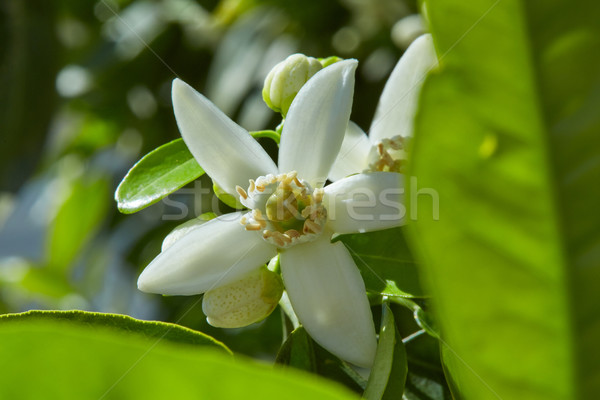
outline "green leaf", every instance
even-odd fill
[[[276,362],[278,364],[288,365],[305,371],[316,371],[316,363],[312,340],[303,327],[299,327],[290,333],[277,355]]]
[[[37,297],[44,296],[55,299],[59,299],[76,292],[76,290],[69,282],[66,275],[57,273],[57,271],[45,268],[41,268],[29,266],[19,283],[20,288],[27,290],[31,294]]]
[[[439,221],[432,220],[431,208],[419,203],[417,209],[411,192],[411,213],[417,211],[413,241],[426,268],[444,343],[459,362],[447,363],[449,375],[464,399],[591,399],[600,394],[600,292],[596,286],[600,280],[600,211],[600,112],[600,2],[519,1],[476,0],[468,2],[438,0],[429,2],[428,13],[439,56],[443,54],[441,71],[429,77],[421,95],[410,173],[418,178],[420,187],[434,188],[439,194]]]
[[[437,338],[439,337],[439,331],[431,313],[427,311],[423,310],[419,304],[412,300],[407,298],[401,297],[389,297],[389,300],[394,303],[401,305],[411,310],[413,314],[414,319],[418,326],[422,328],[425,332],[434,337]]]
[[[349,366],[313,341],[304,328],[301,326],[292,331],[282,346],[277,356],[276,361],[277,364],[285,365],[313,373],[344,385],[357,393],[362,393],[366,384],[363,378]]]
[[[135,319],[126,315],[79,311],[48,311],[34,310],[23,313],[0,315],[0,324],[19,324],[25,321],[64,321],[74,323],[79,326],[85,326],[91,328],[109,328],[126,333],[135,333],[150,338],[162,339],[175,342],[199,345],[209,345],[230,352],[225,345],[202,333],[178,325],[156,321],[145,321]]]
[[[99,177],[92,180],[88,177],[79,179],[72,184],[71,193],[61,206],[49,230],[47,250],[47,263],[50,269],[61,273],[67,270],[72,264],[77,256],[99,226],[103,221],[108,209],[109,189],[107,178]]]
[[[186,344],[161,339],[165,332],[164,327],[155,333],[163,332],[160,337],[143,335],[120,328],[116,330],[101,324],[67,320],[41,319],[12,317],[12,323],[0,318],[0,357],[6,367],[0,377],[0,397],[8,399],[124,399],[163,398],[186,399],[232,399],[255,398],[279,400],[284,392],[288,399],[355,399],[351,392],[316,377],[292,371],[283,372],[240,358],[235,359],[211,345],[207,346]],[[172,325],[167,325],[174,330],[182,329]]]
[[[347,247],[356,263],[366,284],[367,290],[389,296],[412,297],[422,297],[426,295],[419,282],[418,267],[406,242],[403,228],[393,228],[385,230],[365,233],[338,235],[333,241],[341,241]]]
[[[407,354],[409,371],[407,377],[404,395],[407,399],[418,400],[451,400],[452,396],[445,378],[440,358],[440,348],[438,340],[427,334],[421,330],[404,339],[404,342]],[[457,396],[456,399],[461,398]]]
[[[131,168],[118,187],[115,193],[115,199],[121,212],[128,214],[136,212],[157,202],[166,196],[198,178],[205,173],[189,151],[182,139],[176,139],[155,149],[146,155]]]
[[[404,388],[408,369],[406,351],[402,339],[396,331],[394,316],[388,304],[384,302],[382,308],[382,318],[378,345],[375,360],[367,384],[363,397],[368,400],[391,399],[401,399],[404,392]]]

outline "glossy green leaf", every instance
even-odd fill
[[[0,398],[29,400],[45,398],[68,399],[135,399],[139,398],[214,399],[241,399],[245,398],[280,399],[284,392],[287,399],[355,399],[351,392],[316,377],[292,371],[283,372],[240,358],[235,359],[212,346],[184,344],[188,338],[181,340],[167,340],[168,332],[161,328],[150,336],[128,330],[133,326],[129,320],[116,329],[91,321],[77,321],[72,319],[34,318],[11,317],[13,321],[0,318],[0,356],[4,365],[8,365],[0,376]],[[185,330],[169,324],[171,330]]]
[[[66,271],[72,264],[84,246],[103,221],[108,209],[108,201],[110,197],[109,184],[106,178],[100,177],[94,179],[88,177],[79,179],[73,183],[70,194],[60,208],[49,230],[47,263],[50,268],[59,272]]]
[[[406,242],[403,228],[393,228],[385,230],[365,233],[340,235],[333,240],[340,241],[348,248],[358,267],[364,280],[368,291],[390,296],[411,297],[424,297],[425,293],[419,281],[418,266]]]
[[[146,155],[132,167],[118,187],[115,193],[115,197],[120,211],[127,214],[136,212],[157,202],[166,196],[198,178],[205,173],[189,151],[182,139],[177,139],[159,147]]]
[[[391,399],[398,399],[402,398],[407,374],[408,370],[407,365],[407,357],[403,342],[396,330],[394,316],[388,304],[384,302],[382,309],[381,328],[380,328],[378,345],[375,359],[364,394],[364,398],[368,400]]]
[[[447,363],[448,371],[463,399],[591,399],[600,394],[600,351],[597,344],[600,333],[600,251],[600,185],[600,3],[589,1],[469,1],[436,0],[428,2],[428,13],[441,64],[441,71],[429,77],[422,92],[410,172],[418,178],[420,187],[434,188],[439,194],[439,222],[432,219],[431,209],[419,203],[413,241],[425,266],[444,342],[458,362]]]

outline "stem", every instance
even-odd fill
[[[250,132],[251,136],[255,138],[269,138],[276,142],[279,146],[280,140],[280,135],[278,132],[271,130],[264,130],[260,131],[254,131]]]

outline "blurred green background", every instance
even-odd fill
[[[175,76],[187,81],[248,130],[273,129],[278,121],[261,99],[262,81],[272,66],[297,51],[316,57],[335,55],[360,60],[352,117],[364,130],[368,127],[384,82],[406,46],[424,29],[415,1],[373,0],[308,1],[274,0],[190,0],[84,1],[6,0],[0,3],[0,92],[2,96],[0,111],[0,313],[20,312],[31,309],[74,309],[127,314],[137,318],[176,322],[207,333],[225,342],[232,350],[272,360],[281,342],[281,316],[277,310],[268,320],[244,329],[223,331],[206,325],[198,297],[164,297],[139,293],[135,282],[142,269],[160,250],[162,238],[178,224],[210,209],[210,202],[199,203],[200,197],[193,195],[194,185],[140,212],[129,216],[118,214],[112,194],[129,168],[145,153],[179,136],[171,108],[170,85]],[[172,200],[187,205],[184,213],[172,205]],[[265,139],[264,146],[273,152],[273,144]],[[205,176],[200,185],[210,187]]]

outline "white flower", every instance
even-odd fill
[[[152,261],[139,277],[138,286],[142,291],[174,295],[189,295],[202,293],[238,281],[263,265],[279,252],[283,280],[294,311],[305,328],[318,343],[339,357],[360,366],[371,366],[376,348],[376,337],[364,283],[350,254],[342,243],[331,243],[331,234],[369,231],[397,226],[401,223],[396,204],[401,203],[398,192],[386,193],[386,189],[396,187],[402,175],[393,173],[358,174],[322,188],[334,160],[340,148],[351,110],[356,60],[348,60],[331,65],[315,74],[301,89],[289,109],[281,137],[278,167],[249,133],[232,121],[208,100],[181,80],[173,81],[173,100],[175,116],[184,141],[201,166],[222,189],[238,198],[251,211],[226,214],[194,227],[186,226],[186,231]]]
[[[406,158],[404,151],[406,140],[413,135],[413,121],[417,108],[420,91],[426,75],[430,70],[437,66],[437,60],[431,35],[425,34],[416,39],[408,48],[399,61],[387,81],[381,96],[369,132],[369,137],[355,124],[350,122],[339,154],[331,170],[329,178],[334,181],[355,173],[366,171],[386,171],[403,172],[403,163]]]

